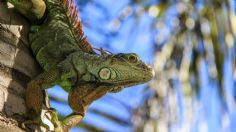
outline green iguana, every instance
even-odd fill
[[[52,121],[55,127],[54,131],[67,131],[79,123],[85,114],[87,108],[92,102],[109,92],[116,92],[121,90],[122,88],[144,83],[152,79],[153,75],[152,69],[139,59],[139,57],[134,53],[130,53],[126,54],[122,53],[117,54],[113,54],[100,50],[101,54],[96,53],[83,34],[82,27],[78,17],[78,11],[72,0],[8,0],[8,2],[12,3],[16,9],[33,23],[38,23],[36,24],[32,24],[29,36],[29,41],[32,50],[37,60],[45,71],[39,75],[28,83],[26,93],[26,102],[27,112],[33,122],[34,121],[43,122],[39,118],[43,104],[44,94],[44,90],[58,84],[69,93],[68,102],[73,111],[71,115],[67,116],[62,122],[58,120],[56,112],[52,109]]]

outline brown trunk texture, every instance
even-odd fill
[[[19,127],[19,118],[16,113],[26,113],[25,102],[25,93],[27,82],[32,78],[36,76],[41,70],[38,64],[35,60],[30,50],[29,45],[27,40],[27,36],[29,27],[29,24],[25,18],[15,11],[11,5],[6,3],[1,0],[0,5],[0,132],[17,132],[24,131]]]

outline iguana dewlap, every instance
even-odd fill
[[[43,90],[51,87],[54,85],[59,85],[69,93],[68,102],[73,111],[72,115],[67,116],[63,121],[59,121],[55,112],[52,112],[53,116],[52,121],[55,127],[55,131],[67,131],[78,123],[83,117],[88,106],[95,100],[99,98],[108,92],[116,92],[121,90],[122,88],[144,83],[152,79],[153,75],[152,69],[145,64],[135,53],[129,53],[109,54],[105,52],[101,54],[97,54],[84,36],[83,33],[80,21],[78,19],[78,13],[77,9],[72,1],[64,0],[7,0],[14,5],[16,9],[33,23],[38,23],[36,24],[32,24],[29,36],[29,41],[32,50],[37,60],[45,71],[28,83],[26,94],[26,105],[28,110],[28,114],[32,117],[32,120],[37,120],[42,108],[44,96]]]

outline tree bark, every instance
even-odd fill
[[[41,69],[38,64],[35,60],[30,50],[29,45],[27,41],[27,37],[29,26],[29,24],[26,19],[25,19],[13,9],[11,5],[6,3],[7,2],[0,1],[0,131],[3,132],[7,131],[8,132],[13,132],[18,131],[16,132],[24,131],[19,127],[19,120],[16,116],[15,117],[16,113],[26,113],[25,102],[25,89],[28,81],[40,73]]]

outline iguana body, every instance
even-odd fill
[[[102,96],[108,92],[114,92],[122,88],[147,82],[153,77],[152,69],[142,62],[137,55],[133,53],[127,54],[120,53],[115,55],[111,54],[96,54],[91,46],[84,37],[83,34],[80,22],[77,17],[77,10],[72,1],[62,0],[20,0],[22,1],[14,0],[7,0],[10,2],[24,15],[33,22],[41,21],[41,24],[35,25],[31,27],[31,31],[29,36],[29,40],[32,50],[35,55],[37,60],[45,71],[30,82],[27,87],[26,100],[26,104],[28,111],[28,113],[34,117],[39,116],[41,111],[44,97],[43,90],[57,84],[64,88],[69,94],[68,102],[73,111],[71,115],[67,116],[63,121],[58,121],[57,115],[53,116],[52,122],[55,124],[55,131],[67,131],[78,123],[82,119],[89,104]]]

